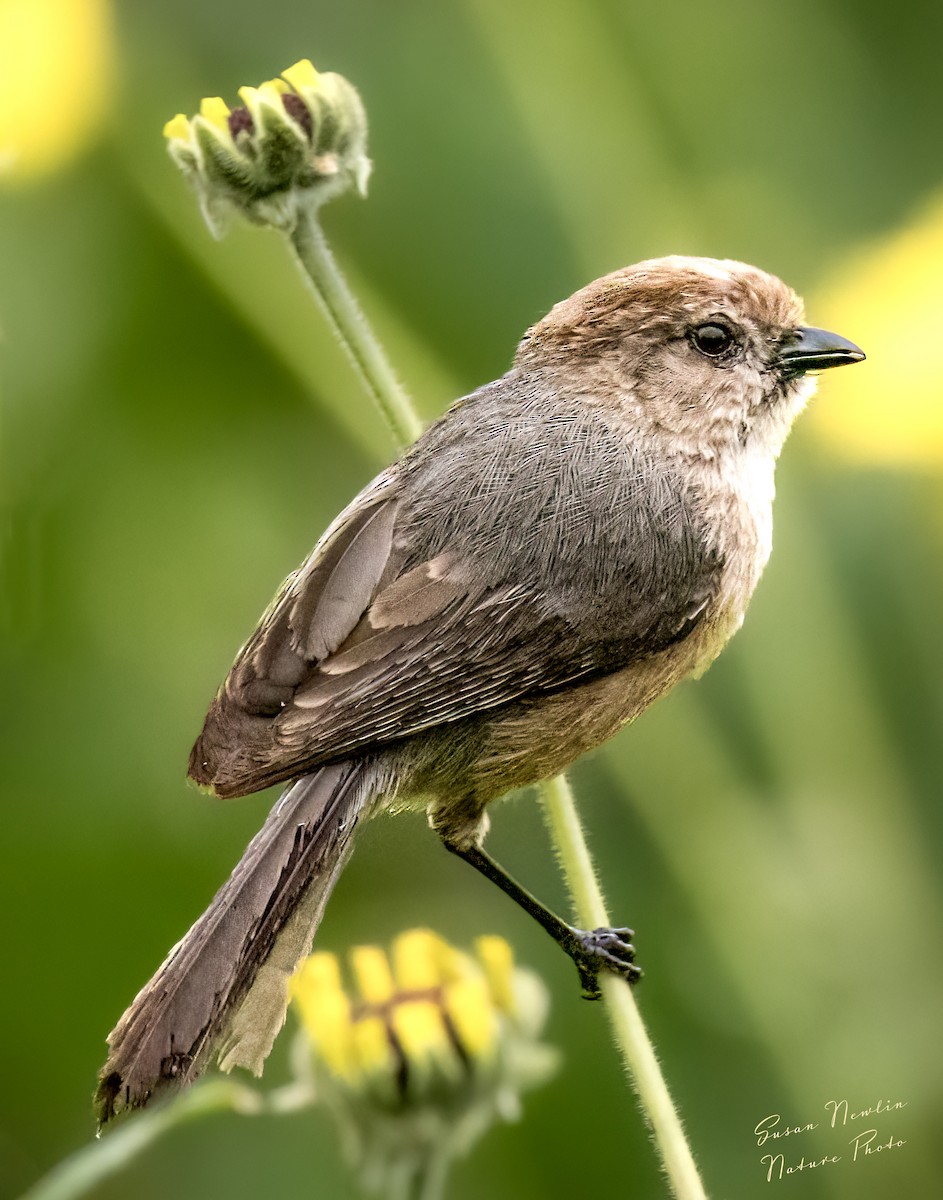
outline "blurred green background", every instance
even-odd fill
[[[233,866],[274,796],[213,803],[183,783],[187,752],[216,686],[280,580],[392,451],[346,363],[308,301],[276,234],[241,227],[214,244],[160,139],[164,119],[308,57],[356,82],[368,107],[375,170],[367,203],[345,198],[324,215],[333,246],[426,417],[506,368],[520,333],[554,303],[597,275],[650,255],[679,252],[743,258],[781,275],[806,295],[811,321],[861,342],[871,361],[823,384],[780,465],[775,552],[743,631],[703,682],[685,686],[572,774],[614,917],[634,924],[646,978],[638,994],[713,1198],[736,1200],[766,1194],[754,1126],[769,1114],[819,1129],[781,1144],[787,1163],[841,1154],[842,1161],[777,1184],[801,1200],[935,1195],[943,1118],[940,1019],[943,559],[940,325],[943,7],[840,0],[638,6],[615,0],[347,0],[191,1],[104,6],[104,0],[7,0],[0,14],[0,89],[8,98],[0,144],[0,386],[2,393],[0,729],[3,1086],[0,1090],[0,1194],[14,1196],[93,1133],[89,1099],[109,1028]],[[452,1196],[520,1200],[592,1193],[659,1198],[664,1189],[599,1007],[580,1002],[573,970],[537,928],[434,841],[417,816],[369,826],[328,910],[319,945],[338,950],[429,922],[461,946],[481,932],[502,932],[554,992],[550,1035],[566,1054],[561,1074],[527,1099],[523,1123],[494,1129],[454,1174]],[[280,1118],[214,1118],[174,1136],[98,1193],[101,1197],[356,1196],[328,1121],[310,1113]],[[540,895],[562,908],[564,893],[532,796],[498,809],[488,847]],[[852,1164],[848,1142],[868,1121],[831,1131],[823,1105],[839,1098],[855,1108],[906,1101],[872,1125],[905,1145]],[[285,1079],[284,1047],[277,1047],[265,1083]]]

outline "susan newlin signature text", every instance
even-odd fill
[[[887,1137],[875,1127],[862,1130],[841,1147],[843,1153],[831,1153],[807,1160],[804,1155],[788,1160],[785,1152],[772,1150],[761,1157],[761,1165],[765,1168],[767,1183],[841,1162],[846,1157],[850,1163],[862,1162],[870,1156],[902,1147],[906,1144],[905,1140],[894,1135]],[[791,1124],[784,1121],[779,1113],[771,1113],[758,1122],[753,1131],[758,1148],[785,1138],[794,1138],[824,1126],[829,1129],[840,1129],[851,1122],[872,1121],[878,1116],[894,1112],[907,1106],[907,1101],[878,1100],[875,1104],[861,1108],[852,1108],[847,1100],[828,1100],[824,1106],[826,1117],[824,1121],[814,1120]]]

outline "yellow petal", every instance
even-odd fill
[[[306,1032],[323,1060],[333,1073],[349,1080],[356,1075],[355,1051],[352,1038],[351,1009],[349,1000],[342,987],[338,962],[332,954],[318,953],[307,959],[291,979],[290,993]]]
[[[258,102],[259,93],[257,88],[245,85],[238,89],[238,94],[244,105],[252,112],[255,110]]]
[[[273,90],[277,93],[282,94],[286,94],[292,90],[289,86],[282,78],[274,78],[260,85],[260,90],[265,89]]]
[[[183,114],[178,114],[165,124],[163,128],[163,136],[169,140],[189,140],[191,131],[189,119]]]
[[[394,983],[388,960],[384,951],[378,947],[360,946],[353,949],[350,954],[351,967],[363,1001],[372,1005],[381,1005],[387,1003],[393,995]]]
[[[335,955],[327,952],[318,952],[310,956],[302,962],[290,981],[290,991],[293,998],[301,1000],[309,993],[327,991],[343,991],[339,964]]]
[[[422,1070],[427,1069],[431,1059],[448,1074],[459,1075],[461,1062],[447,1032],[440,1006],[435,1002],[427,1000],[417,1001],[404,1001],[396,1004],[391,1013],[391,1026],[408,1064],[413,1064]]]
[[[487,984],[483,978],[469,978],[450,985],[446,990],[444,1001],[445,1009],[460,1044],[470,1059],[488,1058],[492,1053],[496,1043],[498,1030],[496,1014]]]
[[[302,59],[281,73],[283,78],[298,92],[306,88],[312,88],[316,86],[318,81],[318,73],[309,59]]]
[[[114,45],[111,8],[106,0],[4,0],[0,5],[0,179],[24,180],[38,178],[59,168],[83,150],[100,128],[113,95]]]
[[[391,1043],[385,1019],[377,1016],[367,1016],[360,1018],[353,1023],[351,1030],[351,1042],[356,1074],[374,1077],[381,1076],[388,1082],[391,1090],[394,1086],[398,1068],[398,1061]]]
[[[397,985],[401,991],[425,990],[438,987],[442,981],[439,963],[443,942],[433,932],[423,929],[415,929],[399,935],[393,943],[392,955]]]
[[[438,946],[438,953],[439,969],[443,985],[471,977],[478,978],[481,974],[480,966],[472,957],[447,943],[443,939],[439,939]]]
[[[221,130],[227,132],[229,131],[228,120],[231,111],[222,98],[217,96],[203,98],[200,105],[200,113],[204,119]]]
[[[280,94],[276,88],[274,88],[270,82],[263,82],[257,90],[257,94],[260,100],[263,100],[272,105],[276,105],[281,110]]]
[[[514,1001],[513,980],[514,963],[512,948],[504,939],[496,936],[482,936],[477,939],[475,945],[478,956],[484,968],[493,1001],[504,1012],[513,1012],[515,1007]]]

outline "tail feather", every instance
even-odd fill
[[[144,1106],[156,1091],[192,1082],[216,1052],[224,1069],[243,1065],[258,1073],[284,1019],[287,1006],[287,979],[308,950],[333,886],[351,851],[355,829],[365,809],[377,791],[377,775],[369,764],[344,762],[327,766],[297,781],[285,791],[231,875],[206,910],[135,999],[108,1038],[110,1054],[100,1074],[95,1106],[102,1123],[124,1110]]]

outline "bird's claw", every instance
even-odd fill
[[[602,998],[597,979],[601,971],[607,971],[626,980],[630,984],[635,984],[642,977],[642,970],[634,964],[635,948],[631,940],[634,935],[633,929],[622,927],[618,928],[601,928],[591,931],[572,929],[573,941],[570,953],[577,967],[585,999],[596,1000]]]

